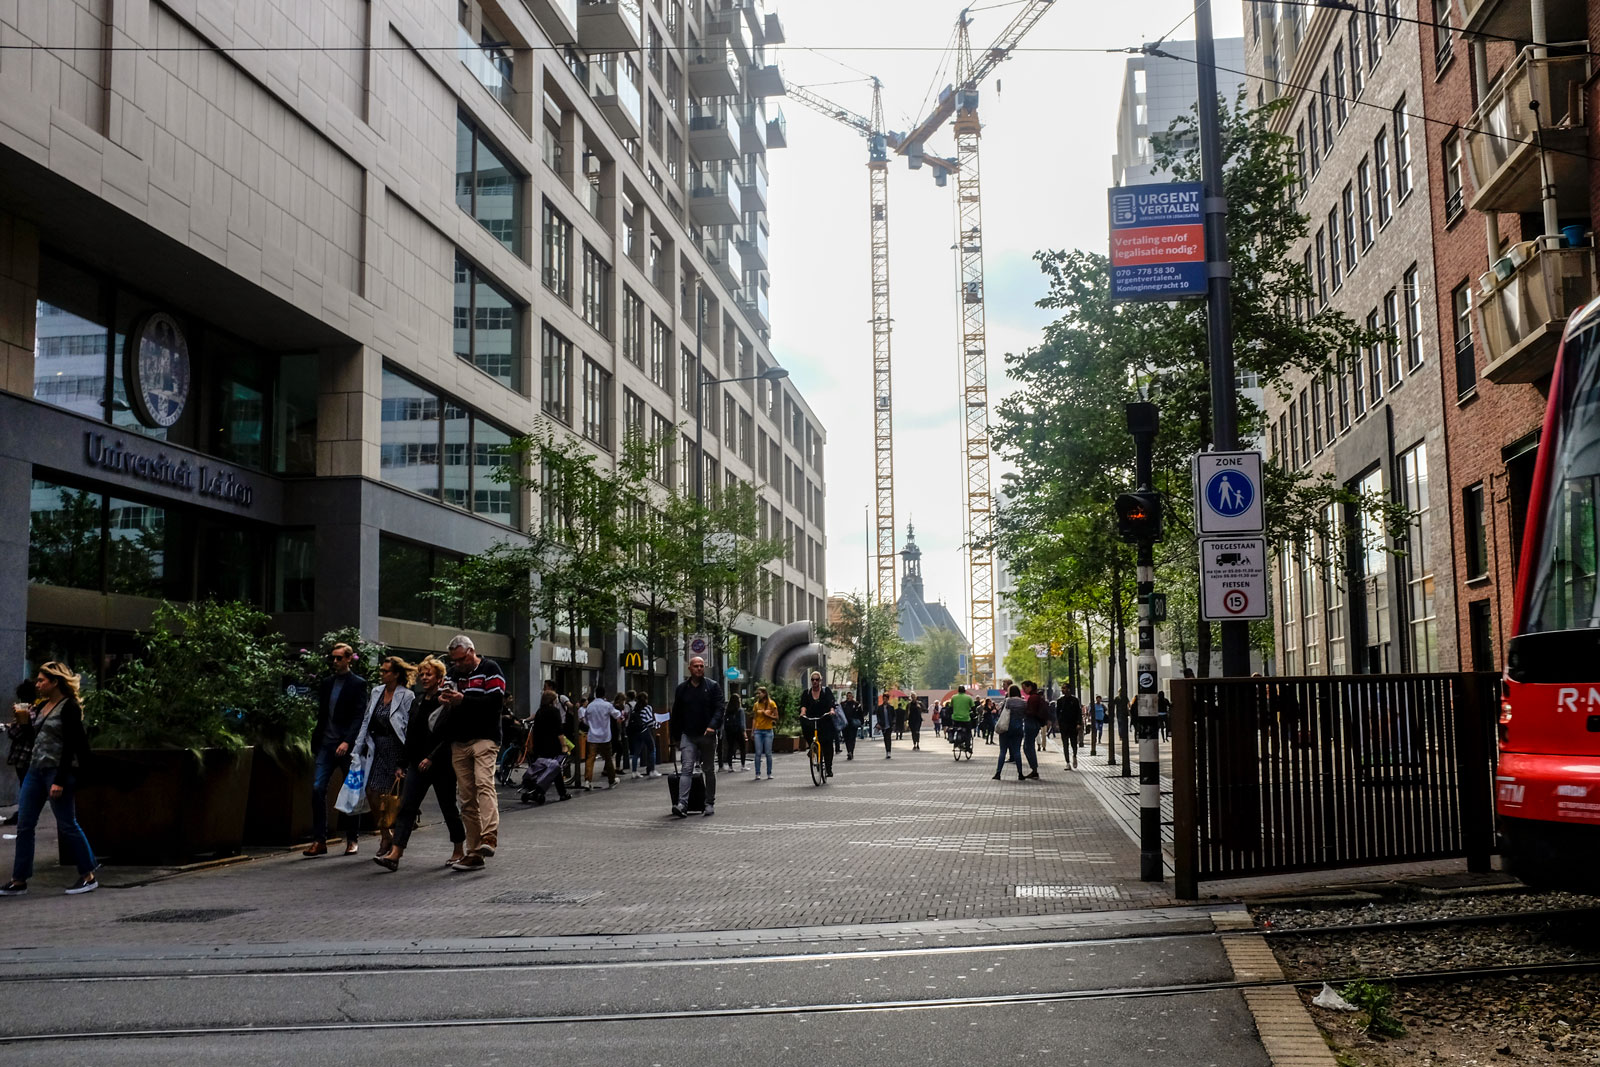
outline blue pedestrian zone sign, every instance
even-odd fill
[[[1239,472],[1225,470],[1212,475],[1206,486],[1207,502],[1212,510],[1224,517],[1232,518],[1244,514],[1254,501],[1255,491],[1252,483]]]

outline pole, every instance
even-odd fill
[[[1141,881],[1162,882],[1164,875],[1161,842],[1159,753],[1156,735],[1159,711],[1156,678],[1156,649],[1151,604],[1154,588],[1154,564],[1153,541],[1143,538],[1137,545],[1137,607],[1138,617],[1137,700],[1134,727],[1139,749],[1139,769]],[[1136,444],[1136,482],[1140,492],[1152,492],[1152,445],[1158,426],[1158,410],[1153,403],[1131,403],[1126,406],[1129,427]]]
[[[1229,263],[1226,226],[1227,205],[1223,176],[1219,106],[1215,70],[1216,63],[1210,0],[1195,0],[1197,99],[1203,179],[1208,281],[1207,318],[1214,449],[1230,452],[1238,447],[1231,305],[1231,267]],[[1250,673],[1248,622],[1220,622],[1223,676],[1243,677]]]
[[[703,511],[705,504],[705,465],[703,449],[704,374],[701,368],[704,315],[703,289],[697,281],[696,298],[695,362],[696,388],[695,418],[696,422],[696,463],[695,484],[696,488],[698,557],[700,565],[697,571],[695,587],[695,634],[702,633],[704,626],[704,546]]]

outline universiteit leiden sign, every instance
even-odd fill
[[[141,449],[131,448],[118,439],[108,440],[105,434],[91,431],[85,433],[85,458],[90,467],[249,508],[253,501],[254,489],[230,471],[190,463],[187,458],[173,459],[161,450],[151,454]]]
[[[1202,183],[1155,183],[1109,188],[1111,285],[1112,301],[1143,300],[1170,300],[1207,295],[1207,282]]]

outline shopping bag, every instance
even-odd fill
[[[397,778],[392,788],[388,791],[376,797],[373,802],[374,824],[376,829],[380,831],[391,829],[396,821],[401,800],[402,779]]]
[[[344,783],[335,802],[335,810],[352,815],[368,812],[369,806],[365,787],[372,760],[372,754],[370,746],[364,754],[353,755]]]

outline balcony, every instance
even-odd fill
[[[1538,241],[1521,243],[1484,278],[1479,299],[1489,362],[1482,377],[1500,384],[1534,382],[1550,373],[1567,318],[1596,296],[1593,251],[1590,247],[1543,249]]]
[[[734,181],[730,171],[725,170],[715,176],[697,176],[691,190],[690,211],[695,222],[702,225],[733,225],[739,223],[742,217],[742,202],[740,186]]]
[[[578,45],[587,51],[597,53],[638,51],[642,45],[642,12],[636,0],[581,0],[578,7],[577,24]]]
[[[1467,160],[1475,191],[1471,206],[1476,211],[1539,212],[1542,189],[1539,142],[1541,137],[1530,101],[1540,102],[1538,120],[1543,126],[1542,138],[1558,200],[1587,205],[1587,131],[1584,118],[1583,86],[1589,75],[1590,57],[1585,54],[1534,59],[1531,48],[1523,51],[1494,87],[1474,117],[1466,137]]]
[[[1527,0],[1464,0],[1465,18],[1463,25],[1463,35],[1483,34],[1507,40],[1530,41],[1534,39],[1531,6]],[[1546,39],[1564,41],[1584,39],[1587,35],[1587,5],[1567,3],[1551,3],[1546,5]]]
[[[689,121],[689,146],[692,153],[700,160],[725,160],[740,158],[739,141],[730,112],[727,108],[720,106],[702,113],[692,115]]]
[[[764,66],[752,66],[748,71],[746,81],[751,95],[760,98],[785,95],[786,89],[779,67],[774,64]]]
[[[623,72],[604,62],[614,57],[603,56],[587,64],[587,90],[615,132],[625,140],[642,136],[640,88]]]
[[[770,118],[768,122],[766,142],[769,149],[787,148],[786,121],[780,108],[774,116]]]
[[[764,20],[763,39],[764,44],[781,44],[785,42],[785,36],[780,18],[776,13],[767,13]]]
[[[465,28],[458,26],[458,49],[461,61],[474,76],[508,112],[514,105],[515,93],[513,85],[513,58],[506,48],[496,45],[479,45]]]
[[[742,259],[734,240],[724,232],[715,236],[707,237],[704,243],[704,252],[716,275],[731,292],[737,293],[742,279]]]
[[[687,74],[692,95],[699,97],[741,96],[740,62],[724,38],[712,38],[688,57]]]
[[[738,301],[739,305],[757,324],[760,329],[770,328],[770,308],[767,288],[760,283],[759,276],[753,275],[747,278]]]
[[[749,269],[765,270],[769,268],[769,236],[765,225],[758,223],[745,226],[746,238],[739,242],[739,248],[744,259],[745,266]]]
[[[563,45],[576,43],[578,39],[577,31],[578,19],[578,0],[523,0],[524,5],[554,44]]]
[[[745,154],[758,153],[765,150],[767,125],[764,107],[760,101],[752,101],[739,108],[740,122],[739,126],[741,151]]]
[[[767,183],[767,173],[758,163],[747,162],[744,178],[741,184],[741,191],[744,207],[748,210],[766,210],[768,206]]]
[[[740,63],[745,66],[752,62],[752,46],[750,36],[740,12],[736,10],[719,13],[708,20],[704,30],[705,37],[709,40],[723,37],[733,49]]]

